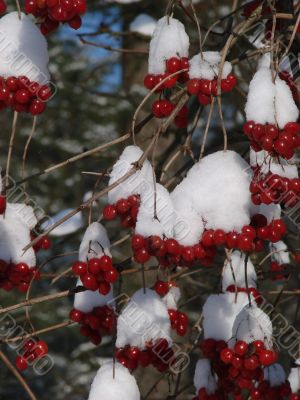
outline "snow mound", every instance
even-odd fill
[[[280,157],[278,158],[279,163],[274,160],[269,154],[269,153],[265,151],[256,152],[250,148],[250,165],[253,167],[260,167],[260,172],[265,175],[269,172],[279,175],[279,176],[289,178],[289,179],[298,178],[298,171],[296,163],[292,164],[286,160]]]
[[[47,66],[49,61],[47,41],[38,28],[29,17],[22,13],[20,21],[17,12],[12,12],[0,18],[0,33],[2,46],[0,52],[0,76],[7,78],[10,76],[26,76],[32,81],[44,84],[48,82],[50,77]]]
[[[34,214],[33,208],[19,203],[7,203],[6,207],[5,216],[0,214],[0,259],[17,264],[22,262],[27,264],[30,267],[36,267],[36,256],[33,248],[31,247],[24,253],[23,249],[31,242],[31,230],[37,225],[37,220]]]
[[[122,198],[127,198],[131,195],[136,195],[153,190],[153,176],[151,164],[146,159],[141,169],[135,172],[135,173],[108,193],[108,200],[111,204],[116,202]],[[143,154],[143,152],[138,146],[127,146],[122,153],[119,159],[115,164],[110,174],[109,184],[110,186],[132,169],[134,163],[138,161]]]
[[[138,387],[135,379],[130,373],[127,368],[118,363],[115,363],[115,367],[114,369],[113,362],[109,361],[104,363],[98,371],[92,383],[90,392],[88,400],[119,400],[123,398],[127,400],[140,400],[140,395]]]
[[[219,52],[213,51],[208,51],[196,55],[189,61],[190,65],[189,74],[190,79],[199,79],[212,80],[218,77],[220,69],[221,55]],[[222,79],[224,79],[232,72],[232,67],[231,63],[226,61],[223,68],[222,75]]]
[[[300,390],[300,368],[298,367],[294,367],[296,368],[291,368],[290,375],[289,373],[288,380],[291,386],[292,393],[298,393]]]
[[[205,339],[211,338],[217,340],[222,340],[229,341],[232,337],[232,328],[236,319],[245,306],[248,304],[248,295],[244,293],[238,293],[237,296],[233,293],[227,292],[223,294],[210,295],[207,299],[203,307],[203,326]]]
[[[108,237],[107,232],[103,225],[97,222],[93,222],[95,223],[90,224],[87,229],[81,242],[79,250],[79,261],[85,262],[90,259],[95,258],[99,258],[104,255],[112,256],[111,255],[109,250],[110,246],[110,242]]]
[[[144,349],[147,342],[155,341],[159,339],[165,339],[171,344],[170,333],[171,327],[167,307],[161,298],[152,289],[147,289],[145,294],[142,288],[133,295],[131,299],[121,312],[117,322],[117,334],[116,347],[122,348],[128,345]]]
[[[264,379],[268,381],[271,387],[274,387],[279,386],[285,383],[286,381],[286,374],[283,368],[280,364],[276,363],[268,367],[264,368]]]
[[[270,252],[278,251],[277,252],[277,253],[272,254],[271,259],[274,261],[278,262],[279,265],[290,264],[291,260],[287,245],[282,241],[280,241],[276,243],[270,243]]]
[[[74,308],[84,313],[90,312],[96,307],[101,307],[106,305],[109,303],[110,306],[114,306],[113,298],[113,290],[111,285],[111,290],[106,296],[102,295],[97,291],[93,291],[87,290],[75,294],[74,301]],[[76,286],[84,286],[79,278]]]
[[[215,393],[217,389],[217,385],[215,376],[212,374],[212,370],[211,365],[209,360],[205,359],[202,359],[197,362],[195,371],[194,380],[194,386],[196,387],[197,393],[198,393],[201,388],[205,388],[207,392],[207,394],[211,395]]]
[[[262,66],[255,74],[250,83],[247,101],[245,109],[247,121],[253,120],[257,123],[266,124],[278,124],[279,128],[283,129],[288,122],[293,122],[297,121],[299,114],[298,108],[295,103],[290,89],[286,83],[278,77],[273,84],[271,71],[269,68]]]
[[[132,21],[129,28],[131,32],[135,32],[146,36],[152,36],[154,32],[156,25],[157,21],[152,17],[147,14],[140,14]]]
[[[250,220],[251,199],[249,189],[251,178],[251,169],[244,159],[237,153],[233,151],[219,151],[205,157],[191,168],[187,174],[186,178],[177,186],[171,194],[171,198],[173,202],[176,213],[189,226],[184,237],[179,237],[175,228],[175,237],[181,244],[188,245],[193,245],[197,243],[201,237],[204,229],[222,229],[226,232],[234,231],[240,232],[243,226],[249,224]]]
[[[222,290],[225,291],[231,285],[235,285],[240,288],[246,288],[245,269],[245,255],[238,251],[234,251],[231,255],[229,260],[225,260],[222,276]],[[248,260],[247,267],[248,287],[256,288],[257,286],[256,282],[257,278],[254,266],[249,258]]]
[[[179,300],[181,296],[181,293],[179,288],[175,286],[172,286],[169,291],[162,299],[168,309],[172,309],[177,310],[177,305]]]
[[[178,20],[174,18],[165,16],[158,21],[150,43],[148,70],[149,74],[164,74],[166,70],[166,61],[172,57],[188,57],[189,45],[189,38],[185,31],[184,25]]]
[[[76,232],[81,228],[83,227],[83,219],[82,212],[80,212],[75,215],[51,231],[50,235],[53,236],[58,237],[68,235]],[[42,223],[42,228],[43,230],[47,230],[52,224],[58,221],[68,214],[69,212],[73,210],[74,209],[65,209],[56,214],[57,215],[52,216],[50,220],[43,224]]]

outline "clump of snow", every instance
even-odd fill
[[[201,79],[212,80],[218,77],[220,71],[221,53],[214,51],[208,51],[196,55],[189,61],[190,65],[189,74],[190,79]],[[222,79],[225,79],[230,74],[232,70],[232,66],[230,62],[226,61],[224,64],[222,72]]]
[[[266,348],[272,348],[272,334],[273,330],[271,321],[268,315],[261,309],[257,307],[255,302],[251,302],[251,306],[247,305],[243,308],[237,316],[234,322],[232,329],[232,335],[233,339],[231,342],[232,347],[236,341],[241,340],[250,343],[256,340],[260,340],[264,342]]]
[[[185,237],[178,238],[175,231],[175,237],[179,240],[181,244],[189,245],[193,245],[197,243],[201,237],[204,227],[207,229],[222,229],[227,232],[233,231],[240,232],[243,226],[249,224],[250,220],[251,199],[250,197],[249,186],[251,179],[251,170],[245,160],[237,153],[233,151],[219,151],[205,157],[191,168],[187,174],[186,178],[177,186],[171,194],[171,196],[177,216],[181,216],[184,221],[190,225],[190,229],[186,229],[186,233]],[[205,225],[200,223],[201,219]]]
[[[122,398],[128,400],[140,400],[140,395],[138,387],[135,379],[133,375],[131,375],[127,368],[120,364],[116,362],[114,366],[112,361],[108,361],[101,366],[96,375],[91,386],[88,400],[119,400]]]
[[[241,253],[238,251],[234,251],[229,257],[231,258],[225,261],[222,276],[222,288],[224,292],[231,285],[235,285],[240,288],[246,288],[245,269],[245,254]],[[247,268],[248,287],[257,288],[256,280],[257,282],[257,277],[254,266],[248,257]]]
[[[178,302],[181,296],[181,293],[179,288],[175,286],[172,286],[169,291],[162,299],[163,301],[166,305],[168,309],[172,309],[176,310]]]
[[[165,16],[159,20],[154,31],[150,44],[148,70],[150,74],[162,74],[166,72],[166,61],[172,57],[188,57],[189,45],[189,38],[185,31],[184,25],[178,20],[174,18]]]
[[[83,227],[83,219],[82,212],[80,212],[75,215],[51,231],[50,235],[53,236],[58,237],[68,235],[76,232],[81,228]],[[50,226],[64,217],[73,209],[66,209],[59,212],[55,215],[50,218],[46,223],[42,224],[42,228],[43,230],[47,230]]]
[[[168,311],[167,307],[162,299],[152,289],[146,289],[145,294],[143,289],[140,289],[134,294],[129,302],[123,309],[118,318],[117,325],[117,335],[116,346],[122,348],[128,345],[144,349],[147,342],[154,342],[159,339],[165,339],[171,344],[170,333],[171,328]]]
[[[264,380],[268,381],[271,387],[274,387],[279,386],[285,383],[286,381],[286,374],[283,368],[280,364],[276,363],[268,367],[264,368]]]
[[[136,171],[133,175],[128,178],[108,193],[108,199],[109,203],[114,203],[123,198],[127,198],[131,195],[136,195],[147,192],[153,188],[153,174],[151,165],[149,161],[145,160],[141,169]],[[127,146],[122,153],[119,159],[115,164],[110,174],[109,186],[111,185],[121,178],[132,169],[134,163],[138,161],[143,154],[143,152],[138,146]]]
[[[49,81],[50,76],[47,67],[49,60],[47,42],[37,26],[32,21],[28,16],[22,13],[20,21],[17,12],[12,12],[0,18],[0,33],[2,45],[0,55],[0,76],[7,78],[10,76],[26,76],[32,81],[44,84]]]
[[[223,340],[228,341],[233,337],[232,328],[241,311],[248,305],[248,295],[244,293],[238,293],[237,295],[234,293],[227,292],[223,294],[210,295],[207,299],[203,307],[203,320],[204,338],[212,338],[216,340]]]
[[[95,223],[90,224],[87,229],[81,242],[79,250],[79,261],[85,262],[90,259],[95,258],[99,258],[104,255],[112,256],[109,250],[110,246],[110,242],[108,237],[107,232],[103,225],[97,222],[93,222]]]
[[[76,293],[74,299],[74,308],[84,313],[90,312],[96,307],[100,307],[104,306],[108,304],[112,307],[114,306],[112,284],[111,286],[111,291],[105,296],[100,294],[99,291],[95,291],[85,290],[86,291]],[[79,278],[76,286],[84,286]]]
[[[298,393],[300,390],[300,368],[298,367],[294,367],[293,369],[292,367],[288,378],[288,380],[291,386],[292,393]],[[296,364],[296,365],[300,365],[298,360],[297,359]],[[297,362],[298,361],[298,364]]]
[[[205,388],[207,392],[207,394],[211,395],[215,393],[217,389],[217,386],[216,377],[213,375],[211,365],[209,360],[205,359],[202,359],[197,362],[195,371],[194,380],[194,385],[196,388],[197,394],[201,388]]]
[[[278,262],[279,265],[290,264],[291,260],[287,245],[282,241],[280,241],[276,243],[270,243],[270,252],[276,252],[271,255],[271,259],[274,261]]]
[[[146,36],[152,36],[156,26],[157,21],[152,17],[147,14],[140,14],[132,21],[129,28],[131,32],[135,32]]]
[[[267,219],[268,224],[269,224],[275,219],[280,219],[281,213],[281,206],[278,204],[269,204],[271,205],[262,204],[258,206],[253,204],[251,207],[251,216],[258,214],[260,214],[264,215]]]
[[[288,161],[280,157],[275,159],[271,157],[269,153],[265,151],[256,152],[252,149],[250,149],[250,165],[253,167],[260,167],[260,171],[262,174],[266,174],[269,172],[279,175],[279,176],[289,178],[289,179],[298,178],[298,171],[297,166],[295,161],[292,165],[290,160]]]
[[[159,184],[149,186],[149,190],[141,192],[140,199],[140,203],[135,232],[146,237],[153,235],[171,237],[173,236],[174,232],[173,232],[175,212],[168,190]]]
[[[288,122],[293,122],[297,121],[299,115],[299,111],[293,99],[292,93],[286,82],[277,77],[274,85],[272,78],[272,74],[270,68],[263,66],[258,69],[250,83],[247,101],[245,109],[246,115],[248,121],[252,120],[257,123],[266,124],[277,124],[282,130]]]
[[[16,264],[21,262],[25,263],[30,267],[36,266],[36,256],[33,248],[31,247],[24,253],[24,249],[31,241],[31,235],[30,231],[36,226],[37,220],[34,214],[33,208],[19,203],[7,203],[6,208],[5,215],[0,215],[0,259],[1,259],[7,262],[12,262]]]

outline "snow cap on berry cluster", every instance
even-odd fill
[[[285,383],[286,381],[286,374],[283,368],[279,363],[276,363],[264,368],[264,380],[268,381],[271,387],[274,387],[279,386]]]
[[[234,293],[227,292],[223,294],[210,295],[207,299],[203,307],[203,326],[205,339],[211,338],[217,340],[222,340],[229,341],[232,337],[232,328],[237,317],[243,309],[248,303],[248,295],[244,293],[238,293],[237,295]]]
[[[251,301],[251,305],[245,305],[241,311],[236,317],[232,329],[232,340],[230,341],[230,345],[234,346],[235,342],[240,340],[245,342],[250,343],[254,341],[259,340],[263,341],[267,349],[272,349],[272,334],[273,330],[271,321],[268,315],[261,309],[256,305],[255,301]]]
[[[291,260],[287,245],[282,241],[279,241],[275,243],[270,243],[269,248],[270,246],[270,252],[272,253],[271,258],[272,260],[276,262],[280,265],[290,264]]]
[[[119,400],[123,398],[127,400],[140,400],[140,393],[135,379],[133,375],[131,375],[127,368],[117,362],[116,362],[114,366],[112,361],[106,361],[101,367],[98,371],[92,383],[90,392],[88,400]]]
[[[25,253],[23,249],[31,242],[31,230],[36,226],[37,222],[36,216],[34,214],[33,208],[24,204],[16,203],[7,203],[6,207],[5,216],[0,214],[0,259],[1,259],[7,262],[13,262],[14,264],[25,263],[30,267],[35,267],[36,263],[36,259],[34,250],[31,246]]]
[[[239,288],[245,288],[247,287],[245,279],[245,254],[238,252],[240,251],[235,251],[229,256],[229,260],[225,260],[222,276],[222,290],[225,291],[229,286],[233,285]],[[256,280],[257,282],[257,277],[254,266],[248,257],[247,264],[247,272],[248,288],[257,288]]]
[[[0,35],[2,44],[0,54],[0,76],[6,78],[10,76],[25,76],[32,81],[44,84],[48,82],[50,77],[48,69],[48,65],[49,59],[47,41],[38,28],[27,15],[21,13],[21,19],[19,19],[18,12],[13,12],[3,16],[0,20]]]
[[[80,292],[76,293],[74,299],[74,308],[84,313],[90,312],[96,307],[101,307],[109,304],[112,307],[114,307],[113,294],[113,289],[111,284],[111,290],[107,295],[103,295],[98,292],[100,291],[93,291],[87,290]],[[79,278],[76,286],[84,286]]]
[[[252,173],[250,168],[246,161],[237,153],[233,151],[219,151],[205,157],[191,168],[187,174],[186,178],[175,188],[171,195],[176,213],[188,225],[185,230],[185,235],[179,235],[175,231],[175,237],[182,245],[194,245],[199,241],[204,230],[203,220],[206,229],[222,229],[226,232],[234,231],[240,232],[243,226],[250,224],[250,216],[251,200],[249,188]]]
[[[140,195],[140,205],[137,217],[136,230],[135,228],[136,233],[146,237],[154,235],[161,237],[165,236],[168,237],[173,237],[174,233],[174,225],[175,211],[168,190],[159,184],[149,186],[148,190],[142,191]]]
[[[265,151],[256,152],[252,149],[250,149],[250,164],[252,168],[260,167],[260,173],[265,175],[269,173],[276,174],[281,177],[285,177],[291,179],[298,178],[298,171],[296,163],[297,162],[291,163],[295,160],[286,160],[281,157],[275,159],[269,155],[269,153]]]
[[[141,169],[136,171],[133,175],[128,178],[116,187],[109,191],[108,196],[108,202],[112,204],[123,198],[127,198],[131,195],[138,195],[153,189],[153,174],[151,165],[149,161],[145,160]],[[132,169],[134,163],[138,161],[144,153],[138,146],[127,146],[114,166],[110,174],[109,186],[111,185],[121,178]]]
[[[283,129],[288,122],[294,122],[298,120],[299,112],[293,98],[292,93],[288,85],[278,77],[273,84],[271,69],[266,67],[262,67],[258,69],[250,83],[247,101],[245,109],[247,120],[262,124],[278,124],[279,128]]]
[[[221,54],[216,51],[208,51],[201,54],[195,55],[189,62],[190,65],[189,74],[190,79],[198,79],[213,80],[219,76],[221,59]],[[229,74],[230,74],[232,70],[232,66],[230,62],[225,61],[222,71],[222,79],[226,79]]]
[[[296,366],[292,368],[288,377],[288,381],[289,381],[291,387],[292,393],[298,393],[300,390],[300,360],[296,360],[295,365],[296,363]]]
[[[118,348],[122,348],[128,345],[140,348],[141,349],[145,349],[147,342],[154,342],[160,339],[166,339],[171,346],[172,342],[170,336],[170,332],[171,328],[168,311],[166,306],[162,299],[158,296],[156,292],[147,288],[145,294],[143,289],[140,289],[133,295],[131,299],[122,311],[118,318],[117,325],[117,336],[116,345]]]
[[[179,300],[181,296],[181,293],[179,287],[175,286],[172,286],[169,290],[169,291],[162,299],[168,309],[178,310],[177,309],[177,305]]]
[[[148,73],[156,75],[166,73],[166,61],[173,57],[180,57],[178,58],[188,57],[189,45],[189,38],[185,31],[184,25],[178,20],[171,17],[165,16],[159,20],[154,31],[150,44],[149,55]]]
[[[211,395],[215,393],[217,389],[217,385],[216,378],[212,373],[212,370],[211,365],[209,360],[205,359],[200,359],[197,363],[196,365],[194,377],[194,385],[196,389],[198,395],[199,390],[205,387],[207,394]]]
[[[93,222],[95,223],[90,224],[87,229],[81,242],[79,250],[79,261],[85,262],[93,258],[99,258],[104,255],[107,255],[111,257],[110,251],[109,250],[110,246],[110,242],[108,237],[107,232],[103,225],[97,222]]]

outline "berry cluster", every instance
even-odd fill
[[[27,369],[28,367],[36,361],[48,354],[48,347],[46,343],[44,341],[40,340],[34,341],[36,340],[29,339],[24,343],[22,347],[19,351],[21,354],[16,357],[16,366],[18,370],[23,371]]]
[[[69,315],[70,320],[80,324],[81,325],[80,330],[81,335],[90,339],[93,344],[98,345],[100,344],[103,336],[110,336],[113,332],[116,325],[116,317],[113,308],[106,306],[96,307],[90,312],[86,313],[80,311],[76,309],[72,309]]]
[[[279,262],[273,261],[272,261],[270,265],[269,271],[271,274],[271,280],[275,281],[279,280],[283,280],[288,278],[288,274],[285,273],[285,272],[287,265],[278,263]]]
[[[29,113],[35,116],[44,112],[46,108],[46,102],[51,98],[52,94],[50,87],[46,85],[40,85],[39,83],[31,81],[25,76],[16,77],[12,76],[7,78],[0,77],[0,110],[7,108],[11,108],[15,111]]]
[[[223,393],[232,394],[235,399],[242,399],[241,395],[243,391],[247,391],[252,400],[257,400],[266,399],[263,397],[258,397],[258,392],[256,392],[264,380],[263,368],[269,366],[277,361],[277,352],[267,349],[262,341],[257,340],[249,344],[243,341],[237,341],[232,349],[228,347],[225,341],[217,341],[213,339],[205,339],[200,345],[203,355],[211,361],[213,370],[218,377],[218,389]],[[273,397],[266,397],[269,399]]]
[[[89,290],[94,291],[99,290],[99,294],[106,295],[111,291],[111,284],[115,282],[118,278],[118,273],[117,269],[113,265],[112,260],[108,255],[104,255],[99,258],[93,258],[86,262],[76,261],[72,266],[72,270],[75,275],[79,276],[84,287]]]
[[[152,107],[152,111],[153,115],[157,118],[165,118],[171,115],[176,106],[177,105],[173,103],[169,100],[164,99],[166,100],[158,100],[153,103]],[[178,112],[174,120],[175,125],[179,128],[184,128],[187,126],[188,122],[188,108],[185,104]]]
[[[22,293],[27,293],[31,280],[40,280],[40,271],[35,267],[31,268],[25,263],[21,263],[15,264],[7,262],[3,260],[0,260],[0,288],[5,289],[3,290],[10,291],[16,287]]]
[[[253,121],[248,121],[243,128],[245,134],[249,137],[252,149],[257,152],[263,150],[267,151],[273,156],[280,156],[289,160],[294,156],[296,150],[300,145],[300,137],[297,135],[300,131],[300,125],[295,122],[290,122],[286,124],[283,130],[280,130],[277,126],[270,124],[265,125],[257,124]]]
[[[159,75],[147,74],[144,80],[144,85],[148,90],[152,90],[154,87],[164,80],[166,81],[156,88],[156,92],[160,92],[166,89],[171,89],[176,85],[177,81],[181,83],[187,82],[188,78],[188,73],[187,71],[177,75],[173,76],[168,79],[167,78],[171,75],[184,69],[189,70],[189,59],[185,57],[181,58],[173,57],[166,61],[166,73]]]
[[[252,389],[251,393],[250,391],[251,400],[270,400],[268,399],[277,400],[292,399],[291,394],[291,389],[290,385],[288,381],[278,386],[271,386],[269,382],[265,380],[261,382],[260,382],[258,386]]]
[[[248,288],[238,287],[234,286],[236,285],[231,285],[227,287],[226,291],[233,293],[244,293],[251,294],[254,298],[258,306],[259,305],[262,303],[262,298],[260,293],[257,289],[252,287],[247,289]]]
[[[116,356],[119,362],[127,368],[132,371],[139,367],[145,368],[151,365],[155,368],[160,372],[164,372],[167,371],[174,358],[174,351],[169,346],[169,342],[165,339],[157,339],[157,341],[153,343],[146,343],[146,349],[142,350],[136,347],[127,346],[121,349],[116,349]]]
[[[250,189],[252,201],[255,205],[276,203],[274,204],[281,204],[286,207],[293,207],[299,202],[300,198],[300,179],[295,178],[291,179],[279,176],[270,172],[265,175],[260,174],[258,170],[254,175],[254,177],[250,185]]]
[[[206,388],[200,388],[198,392],[198,393],[197,397],[195,397],[191,400],[226,400],[226,396],[219,390],[218,390],[214,393],[210,395],[207,392]]]
[[[187,89],[188,93],[192,95],[197,95],[199,103],[205,106],[212,103],[212,97],[216,97],[218,94],[218,80],[216,77],[214,80],[196,79],[192,79],[188,82]],[[225,93],[233,90],[237,83],[236,77],[233,74],[229,74],[226,79],[221,79],[221,91]]]
[[[300,400],[300,394],[299,394],[294,393],[290,395],[289,400]]]
[[[139,196],[133,195],[128,197],[128,199],[122,199],[118,200],[115,204],[109,204],[104,207],[103,212],[103,218],[110,221],[120,217],[121,221],[122,228],[131,228],[135,226],[138,212],[139,208],[140,200]]]
[[[171,328],[174,329],[179,336],[184,336],[187,332],[188,328],[189,320],[188,316],[186,314],[174,309],[169,309],[168,311],[171,323]]]
[[[59,25],[59,23],[68,23],[70,27],[76,30],[80,28],[82,23],[80,15],[85,14],[87,7],[86,0],[25,0],[25,9],[26,13],[32,14],[40,20],[42,21],[40,29],[43,34],[46,35],[55,30]]]
[[[42,237],[33,247],[36,253],[37,252],[41,250],[49,250],[51,246],[51,240],[47,237]],[[31,237],[32,240],[36,238],[35,234],[32,234]]]

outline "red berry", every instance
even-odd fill
[[[181,59],[180,59],[176,57],[171,57],[173,58],[168,59],[166,63],[167,71],[172,74],[173,73],[175,73],[183,69]]]
[[[118,278],[118,270],[117,272],[116,268],[114,268],[110,269],[111,270],[105,272],[104,276],[106,281],[110,283],[114,283]]]
[[[248,344],[246,342],[242,341],[238,341],[235,343],[234,350],[235,354],[240,355],[238,356],[243,356],[247,353],[248,349]]]
[[[94,291],[98,289],[98,285],[97,280],[94,275],[88,272],[81,276],[81,278],[83,285],[86,289]]]
[[[128,212],[130,208],[130,203],[125,199],[121,199],[117,201],[116,206],[117,212],[120,214],[124,214]]]
[[[83,313],[80,311],[76,309],[72,309],[69,315],[70,320],[71,320],[75,322],[80,323],[83,319]]]
[[[268,366],[274,363],[276,358],[274,352],[270,350],[261,350],[259,354],[259,360],[262,365],[267,366]]]
[[[80,261],[76,262],[72,265],[72,270],[74,274],[80,276],[86,273],[87,271],[87,264],[83,262],[78,262]]]
[[[117,216],[117,210],[115,206],[113,205],[108,205],[104,207],[103,212],[103,217],[107,220],[112,220],[116,218]]]
[[[134,258],[137,263],[143,264],[147,262],[150,258],[150,254],[148,253],[146,249],[142,248],[142,249],[137,250],[134,255]]]
[[[193,79],[188,82],[187,90],[189,94],[194,95],[198,95],[200,88],[200,83],[199,79]]]
[[[154,291],[155,289],[156,293],[162,297],[166,295],[169,291],[169,286],[167,282],[164,282],[160,280],[159,280],[155,283],[154,287]]]
[[[146,246],[146,241],[144,237],[141,235],[135,234],[132,236],[131,243],[133,250],[137,250],[142,248]]]
[[[21,356],[17,356],[16,359],[16,365],[17,369],[20,369],[18,370],[23,371],[27,369],[28,368],[28,364],[26,360],[26,359]]]
[[[147,89],[152,90],[156,85],[157,81],[155,75],[149,74],[147,75],[146,76],[144,80],[144,85]]]
[[[99,260],[99,263],[101,271],[108,271],[112,269],[113,267],[112,259],[108,256],[107,255],[103,255]]]
[[[228,348],[226,348],[221,351],[220,356],[221,360],[226,364],[230,364],[233,358],[234,354],[232,350]]]

